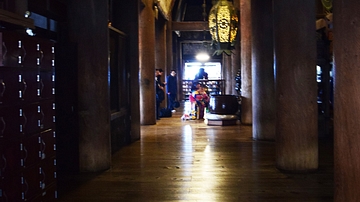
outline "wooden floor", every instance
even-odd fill
[[[174,113],[172,118],[162,118],[156,125],[142,126],[141,140],[123,148],[113,156],[111,168],[105,172],[88,174],[68,175],[58,179],[59,201],[74,202],[84,201],[88,202],[93,201],[154,202],[196,201],[207,202],[264,202],[268,201],[279,202],[302,202],[333,201],[333,149],[332,142],[326,138],[319,141],[319,169],[316,173],[308,174],[285,174],[275,168],[275,142],[259,141],[252,141],[252,126],[244,126],[239,123],[234,126],[208,126],[201,120],[183,121],[179,118],[183,113],[179,111]]]

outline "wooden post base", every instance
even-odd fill
[[[236,125],[237,120],[208,120],[207,125],[216,126],[223,126],[232,125]]]

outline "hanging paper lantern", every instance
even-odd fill
[[[234,49],[235,41],[238,29],[238,17],[235,9],[231,2],[224,0],[219,0],[211,9],[209,15],[209,27],[210,33],[212,37],[213,45],[216,49],[215,54],[220,54],[224,52],[229,55],[230,54],[230,50]]]
[[[325,9],[329,11],[332,9],[333,4],[333,0],[321,0],[322,3]]]

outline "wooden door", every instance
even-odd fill
[[[120,149],[121,147],[130,142],[131,138],[130,137],[130,92],[129,73],[129,69],[126,64],[126,38],[125,34],[115,28],[111,28],[109,31],[109,42],[110,52],[109,50],[110,58],[109,62],[110,70],[110,89],[111,133],[111,145],[113,153]]]

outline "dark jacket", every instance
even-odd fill
[[[177,81],[176,77],[170,75],[168,76],[167,77],[167,93],[173,94],[177,94]]]
[[[159,86],[161,86],[161,84],[157,79],[155,82],[156,87],[155,85],[156,89],[156,100],[157,102],[161,102],[163,101],[165,97],[164,92]]]

